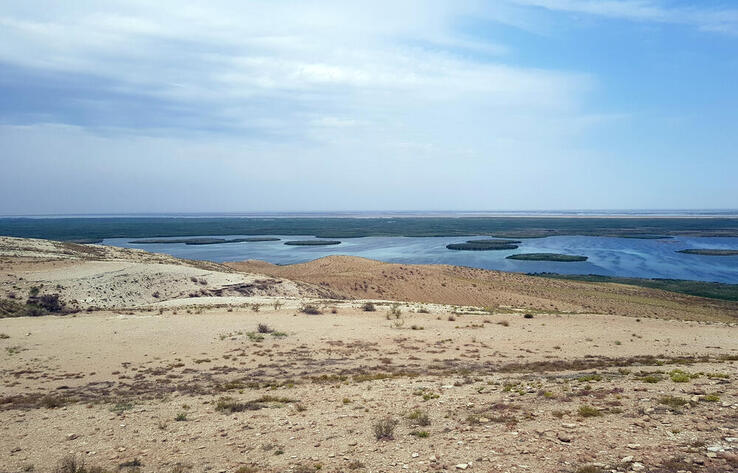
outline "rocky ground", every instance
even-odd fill
[[[52,255],[31,240],[25,253],[9,254],[16,240],[3,248],[1,290],[19,295],[43,282],[42,292],[59,290],[64,298],[76,294],[96,304],[122,292],[112,284],[129,284],[122,304],[77,313],[0,319],[0,472],[45,471],[79,473],[96,471],[153,472],[332,472],[449,471],[520,472],[738,472],[738,326],[729,322],[642,317],[586,312],[531,310],[527,307],[483,307],[430,303],[329,299],[324,294],[340,294],[340,288],[226,269],[147,254],[83,256],[75,247],[72,255]],[[282,281],[251,293],[232,293],[231,286],[267,279]],[[157,298],[136,298],[160,285],[170,291]],[[189,279],[207,278],[207,285]]]

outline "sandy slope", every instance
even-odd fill
[[[167,306],[199,304],[203,298],[211,302],[213,297],[243,297],[262,296],[285,297],[325,297],[332,294],[308,284],[273,278],[258,274],[238,272],[217,263],[184,260],[164,255],[99,245],[84,245],[38,240],[0,237],[0,298],[14,295],[22,300],[32,287],[40,287],[42,293],[59,293],[66,302],[85,310],[89,308],[132,308],[165,302]]]
[[[330,256],[306,263],[284,266],[272,265],[262,261],[250,261],[225,264],[235,269],[249,271],[306,282],[330,289],[351,298],[396,300],[487,307],[497,310],[512,307],[520,307],[545,311],[605,313],[641,317],[655,317],[702,320],[738,321],[738,304],[695,297],[652,289],[609,283],[598,284],[540,278],[517,274],[445,265],[414,265],[385,263],[351,256]]]

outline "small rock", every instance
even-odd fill
[[[411,458],[416,458],[420,455],[417,453],[413,452],[411,456],[413,457]]]
[[[467,469],[469,465],[465,463],[463,463],[455,465],[455,468],[458,469],[463,470]]]
[[[571,442],[572,438],[568,434],[561,432],[557,434],[557,438],[562,442],[567,443]]]
[[[630,449],[638,449],[642,446],[639,444],[627,444],[627,447]]]
[[[66,439],[69,441],[73,440],[78,438],[78,434],[72,433],[68,434],[67,433]]]
[[[625,457],[624,456],[621,460],[621,463],[630,463],[634,461],[634,457],[630,455]]]
[[[642,463],[636,462],[631,465],[632,472],[633,471],[642,471],[646,468],[645,467]]]

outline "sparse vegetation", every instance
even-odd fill
[[[376,308],[374,303],[370,302],[365,302],[361,307],[363,311],[368,312],[372,312],[376,311]]]
[[[666,395],[668,396],[663,396],[658,400],[659,404],[664,405],[672,409],[676,410],[684,406],[689,404],[689,400],[670,395]]]
[[[87,466],[83,458],[78,458],[74,455],[70,455],[63,458],[57,465],[53,473],[106,473],[104,469],[95,466],[91,467]]]
[[[581,417],[587,418],[592,417],[597,417],[602,415],[602,412],[598,409],[594,407],[587,405],[581,405],[578,409],[577,413]]]
[[[385,417],[373,423],[373,430],[376,440],[394,440],[394,432],[396,427],[398,423],[394,418],[390,417]]]
[[[430,418],[427,412],[419,410],[414,410],[408,414],[407,417],[411,422],[411,424],[421,426],[430,426],[431,422]]]
[[[268,325],[263,323],[259,323],[257,327],[257,332],[261,334],[269,334],[275,331],[274,330]]]
[[[304,304],[299,308],[300,312],[310,315],[318,315],[322,314],[322,313],[318,306],[317,306],[313,304]]]

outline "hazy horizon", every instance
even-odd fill
[[[648,0],[551,0],[360,2],[319,1],[245,2],[222,0],[184,5],[166,0],[152,4],[135,0],[63,2],[40,0],[0,5],[0,215],[141,214],[260,212],[359,212],[377,209],[443,209],[448,212],[493,209],[731,209],[738,206],[738,122],[734,111],[738,108],[738,9],[720,1]]]
[[[526,209],[504,210],[422,210],[418,209],[400,210],[340,210],[272,211],[266,210],[256,211],[208,212],[137,212],[105,213],[60,213],[38,214],[0,214],[0,218],[119,218],[142,217],[191,217],[195,218],[214,217],[332,217],[420,217],[424,216],[445,217],[481,217],[488,216],[533,217],[539,216],[562,217],[722,217],[738,217],[738,208],[726,208],[724,209]]]

